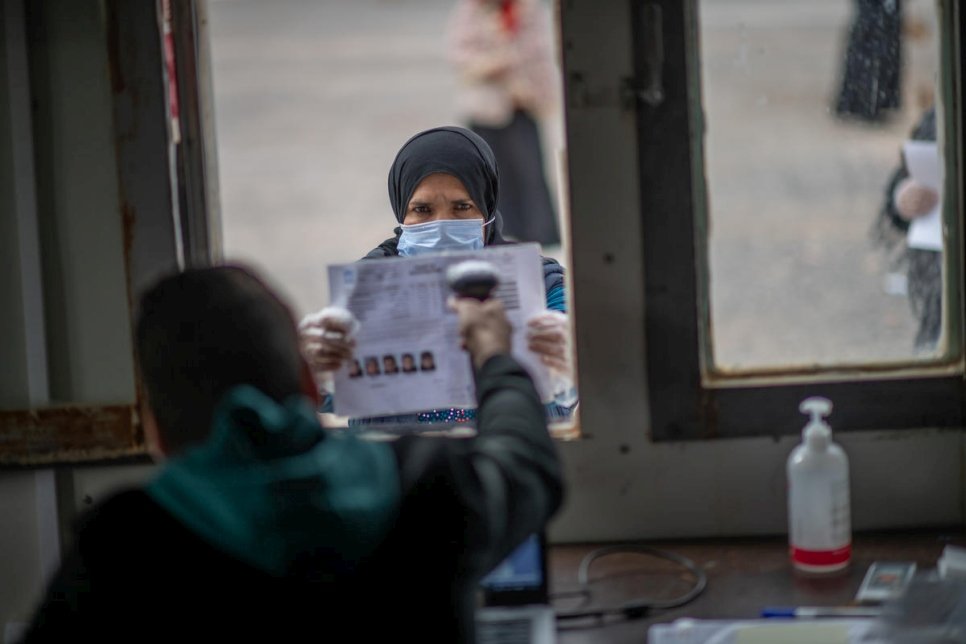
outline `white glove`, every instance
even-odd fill
[[[361,325],[349,310],[333,306],[305,316],[297,326],[303,353],[316,378],[321,382],[322,375],[340,369],[344,362],[352,358],[355,345],[354,337]]]
[[[577,392],[574,384],[572,355],[570,343],[571,338],[569,320],[566,314],[551,310],[547,310],[530,318],[527,325],[527,333],[528,347],[549,367],[550,385],[554,402],[565,407],[574,408],[577,403]]]
[[[528,348],[540,357],[541,361],[547,366],[567,376],[572,378],[569,319],[566,314],[551,310],[547,310],[533,316],[527,321],[527,336]]]

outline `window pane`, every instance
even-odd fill
[[[702,86],[706,125],[705,150],[713,356],[719,369],[748,369],[793,365],[867,363],[936,357],[941,354],[942,242],[932,209],[941,165],[936,145],[935,111],[939,113],[939,23],[934,3],[893,0],[810,0],[701,0],[700,6]],[[903,148],[912,177],[903,168]]]
[[[518,2],[510,23],[496,4],[468,0],[446,3],[430,0],[407,2],[320,0],[309,2],[235,2],[224,0],[211,2],[211,43],[225,256],[257,265],[291,302],[299,318],[329,304],[326,265],[356,261],[393,235],[397,225],[387,194],[387,175],[397,151],[410,136],[427,128],[456,124],[474,129],[492,148],[500,168],[499,209],[504,240],[541,243],[541,254],[569,266],[561,180],[564,167],[563,124],[554,6],[545,0]],[[553,423],[570,419],[564,406],[547,408]],[[560,309],[565,300],[562,295],[547,304]],[[433,411],[422,416],[446,419],[446,413]],[[401,415],[393,421],[410,422],[412,415]]]
[[[236,2],[221,0],[210,3],[214,100],[226,255],[261,265],[275,278],[301,315],[328,304],[325,265],[356,260],[392,234],[396,225],[387,194],[386,177],[396,152],[409,137],[421,130],[442,125],[482,126],[470,111],[484,91],[465,92],[458,55],[475,62],[478,51],[466,52],[455,27],[457,3],[321,0],[314,2]],[[513,135],[497,157],[508,171],[522,154],[541,155],[542,167],[526,157],[528,176],[501,177],[501,196],[520,194],[530,209],[501,202],[505,238],[543,243],[543,254],[567,263],[564,243],[548,234],[536,234],[533,214],[524,223],[509,223],[509,213],[537,211],[555,220],[542,226],[561,232],[558,187],[562,167],[562,112],[557,87],[538,87],[531,94],[551,97],[552,105],[517,128],[531,138]],[[550,3],[526,3],[522,14],[533,23],[519,28],[529,36],[528,46],[543,53],[550,68],[538,70],[545,83],[558,83],[556,30]],[[520,183],[542,187],[551,203],[549,207],[518,187]],[[505,106],[490,94],[490,110],[499,112]],[[480,37],[470,44],[482,48],[489,40]],[[498,128],[493,122],[483,136]],[[534,141],[543,145],[534,153]]]

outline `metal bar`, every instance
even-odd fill
[[[199,13],[204,11],[203,4],[195,1],[185,2],[162,1],[166,11],[170,10],[171,48],[177,100],[178,117],[176,124],[179,129],[176,139],[175,156],[177,198],[186,265],[203,266],[211,264],[213,258],[221,253],[212,253],[213,241],[220,246],[220,233],[214,241],[212,233],[217,231],[216,218],[212,218],[215,209],[216,185],[213,109],[210,81],[210,63],[205,35],[207,25],[199,20]]]
[[[22,0],[4,0],[4,35],[6,40],[9,93],[10,131],[12,144],[15,214],[18,229],[19,271],[21,284],[27,393],[26,405],[37,406],[47,403],[49,399],[46,335],[36,190],[32,122],[30,104],[30,79],[25,28],[25,14]]]
[[[0,411],[0,465],[30,466],[93,461],[101,459],[142,455],[144,450],[138,445],[140,432],[135,405],[84,406],[68,405],[47,408],[7,411]]]

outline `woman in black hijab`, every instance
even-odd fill
[[[390,169],[388,180],[389,199],[397,221],[403,225],[410,208],[410,201],[422,181],[433,174],[442,174],[457,178],[488,223],[485,227],[485,241],[487,245],[506,243],[502,236],[502,218],[496,208],[499,185],[499,172],[491,149],[480,137],[468,130],[456,127],[441,127],[424,131],[410,138],[400,149]],[[400,254],[397,245],[403,229],[397,226],[394,238],[388,239],[366,257],[382,257]]]
[[[402,225],[394,229],[394,237],[388,239],[366,255],[367,259],[452,249],[473,250],[474,246],[466,239],[463,246],[456,245],[461,238],[454,239],[443,231],[439,238],[425,234],[425,229],[414,230],[406,226],[427,223],[426,217],[419,218],[413,208],[414,195],[425,180],[436,173],[455,178],[461,183],[476,208],[472,213],[475,218],[483,217],[483,245],[492,245],[509,243],[502,237],[503,220],[496,206],[499,192],[499,172],[493,152],[487,143],[472,131],[458,127],[438,127],[416,134],[402,146],[391,167],[388,180],[389,198],[396,220]],[[563,268],[552,258],[542,258],[549,310],[565,311]],[[416,208],[423,203],[417,200]]]
[[[499,192],[499,172],[493,152],[485,141],[470,130],[457,127],[439,127],[420,132],[408,140],[398,152],[389,172],[388,185],[390,202],[398,225],[394,230],[394,235],[369,252],[363,259],[418,255],[447,250],[476,250],[485,246],[509,243],[502,236],[502,218],[496,206]],[[559,370],[567,367],[567,326],[563,268],[552,258],[542,258],[547,298],[547,313],[529,321],[529,348],[540,356],[545,363]],[[306,317],[300,325],[308,359],[316,371],[335,371],[352,356],[352,344],[344,339],[331,339],[348,331],[343,322],[318,313]],[[403,419],[407,421],[428,422],[472,418],[472,410],[442,410]]]

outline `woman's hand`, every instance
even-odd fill
[[[538,356],[545,365],[567,375],[571,374],[571,363],[569,345],[569,321],[567,315],[558,311],[547,310],[531,317],[527,323],[527,332],[528,348]]]
[[[906,178],[898,184],[894,192],[896,209],[902,218],[908,221],[926,215],[934,209],[939,201],[939,195],[935,190],[911,178]]]
[[[359,323],[350,311],[341,307],[326,307],[320,311],[305,316],[298,325],[298,330],[302,351],[317,381],[323,373],[336,371],[341,368],[344,362],[352,358],[356,343],[354,337],[359,327]]]

